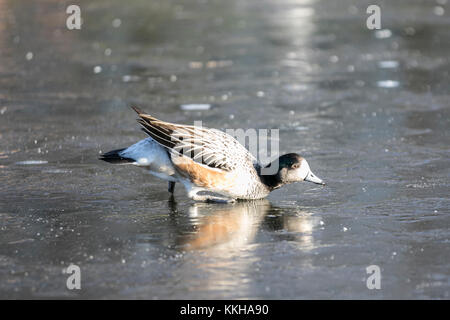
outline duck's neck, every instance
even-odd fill
[[[257,169],[258,175],[262,183],[271,191],[279,188],[284,184],[282,181],[278,172],[272,175],[265,175],[261,174],[261,167],[260,167],[258,168]]]

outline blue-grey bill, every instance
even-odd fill
[[[303,180],[311,182],[316,184],[325,185],[325,184],[322,179],[321,179],[316,176],[310,171],[306,178]]]

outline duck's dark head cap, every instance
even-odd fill
[[[304,159],[298,154],[294,153],[291,153],[287,154],[280,156],[278,160],[279,162],[279,167],[282,168],[286,168],[299,167]]]

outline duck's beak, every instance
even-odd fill
[[[312,171],[310,171],[304,180],[304,181],[308,181],[316,184],[325,185],[325,183],[319,178],[312,173]]]

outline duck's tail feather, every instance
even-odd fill
[[[110,163],[117,164],[121,164],[132,163],[136,161],[135,159],[125,157],[121,156],[121,152],[125,150],[127,148],[122,148],[124,149],[119,149],[110,151],[106,153],[100,155],[99,160],[102,160]]]

